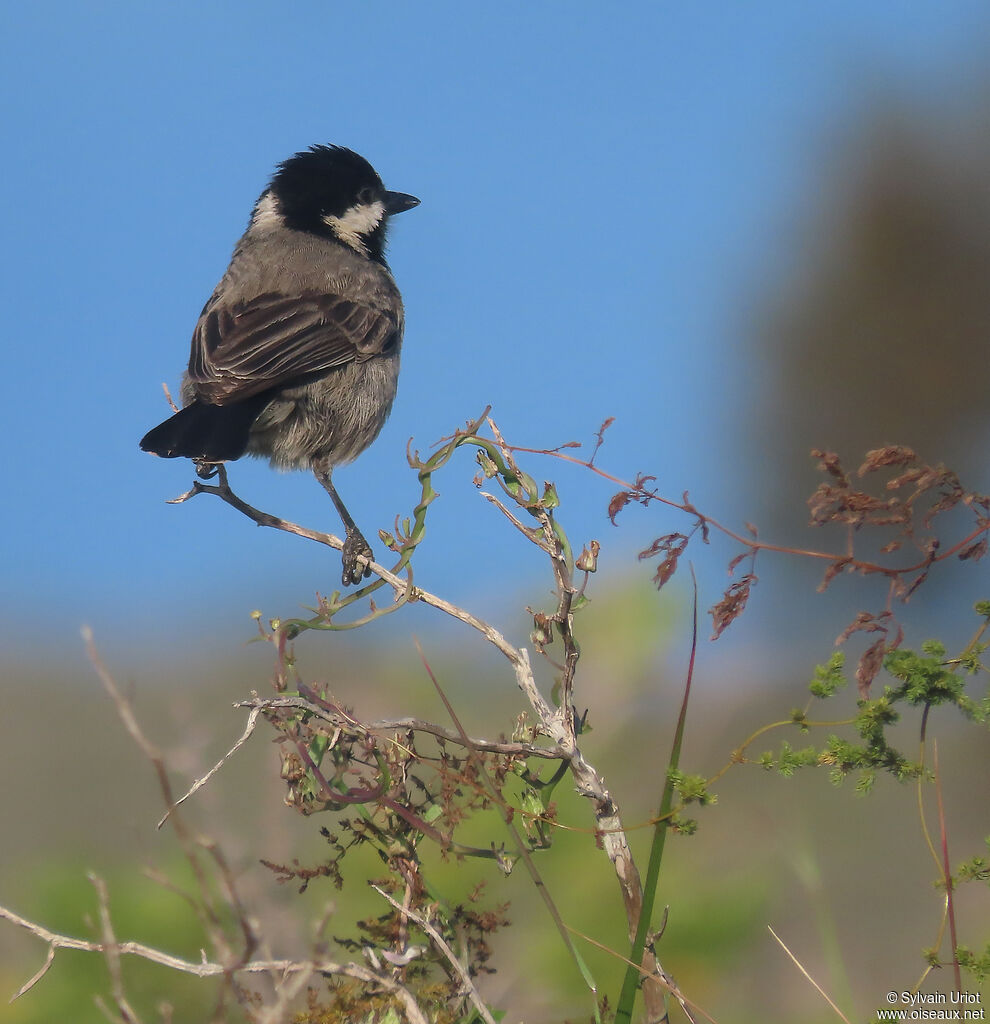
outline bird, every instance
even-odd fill
[[[371,164],[356,152],[338,145],[314,145],[281,162],[253,208],[247,229],[237,243],[227,269],[203,308],[192,335],[189,363],[181,385],[182,408],[142,437],[140,448],[161,457],[193,459],[202,478],[216,473],[217,465],[246,455],[266,457],[275,469],[310,469],[332,500],[345,528],[341,583],[354,586],[370,575],[373,553],[331,482],[333,468],[354,459],[376,439],[390,412],[396,393],[404,325],[403,302],[384,255],[389,217],[416,207],[421,200],[409,194],[387,190]]]

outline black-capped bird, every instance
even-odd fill
[[[371,551],[330,480],[333,467],[353,460],[377,437],[389,414],[396,393],[404,319],[402,300],[384,256],[388,217],[419,205],[417,197],[385,189],[378,174],[364,158],[344,147],[317,145],[282,162],[254,207],[248,228],[235,247],[229,267],[203,309],[193,333],[189,363],[181,388],[183,409],[144,435],[140,448],[161,456],[193,458],[201,475],[210,475],[210,466],[249,455],[267,457],[275,468],[312,470],[333,501],[345,527],[342,583],[355,584],[370,574]]]

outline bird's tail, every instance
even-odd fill
[[[245,453],[251,426],[269,399],[269,395],[262,393],[242,401],[223,406],[209,404],[197,400],[148,432],[140,441],[140,449],[166,458],[183,457],[212,462],[235,460]]]

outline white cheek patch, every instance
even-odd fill
[[[322,219],[334,232],[340,240],[360,253],[368,254],[364,239],[380,225],[385,215],[384,205],[380,200],[370,204],[360,204],[352,207],[339,217],[327,215]]]
[[[282,225],[277,201],[271,191],[266,191],[256,204],[252,217],[251,227],[257,229],[271,229]]]

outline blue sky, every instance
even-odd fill
[[[142,454],[136,440],[167,413],[159,383],[178,384],[194,323],[276,162],[316,141],[342,143],[368,156],[391,188],[417,194],[423,206],[394,222],[390,261],[407,303],[407,329],[398,401],[378,443],[334,479],[368,538],[416,503],[416,485],[403,456],[409,436],[421,450],[491,404],[504,434],[515,443],[540,447],[590,438],[605,416],[618,417],[599,462],[617,474],[656,473],[664,490],[741,523],[748,514],[729,499],[738,480],[726,434],[759,394],[760,368],[748,357],[742,324],[751,288],[785,266],[821,160],[870,96],[889,91],[933,108],[974,79],[990,45],[990,7],[981,2],[690,5],[654,2],[609,5],[572,3],[6,4],[1,14],[5,201],[2,280],[6,298],[0,409],[4,433],[2,632],[8,652],[75,644],[83,621],[118,643],[197,647],[217,631],[246,636],[252,607],[286,615],[340,579],[337,557],[256,527],[209,498],[174,508],[163,502],[190,486],[191,467]],[[468,601],[489,587],[511,593],[540,569],[470,486],[474,468],[466,456],[445,475],[417,578],[428,588]],[[603,517],[610,490],[538,462],[532,472],[560,479],[573,542],[599,536],[616,572],[630,569],[629,552],[670,526],[613,531]],[[242,497],[269,511],[339,533],[326,496],[308,474],[277,475],[262,464],[236,464],[230,478]]]

